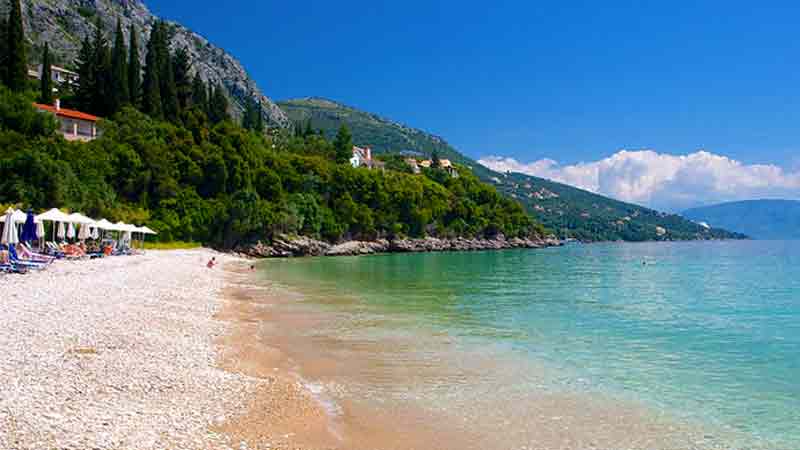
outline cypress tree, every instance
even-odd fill
[[[0,17],[0,83],[5,83],[7,78],[6,64],[7,54],[7,46],[8,42],[7,29],[7,17]]]
[[[105,36],[102,21],[98,15],[95,25],[95,33],[92,45],[94,64],[94,85],[92,91],[92,106],[89,111],[95,115],[104,116],[108,115],[111,111],[112,101],[110,97],[113,95],[112,90],[112,86],[110,73],[111,57],[107,40]]]
[[[160,94],[162,102],[162,110],[164,118],[173,122],[177,121],[179,114],[179,108],[173,68],[172,58],[169,49],[167,24],[162,20],[157,23],[153,32],[155,35],[156,67],[158,68],[158,77],[160,84]]]
[[[159,72],[157,50],[157,44],[159,32],[159,26],[157,23],[151,31],[150,37],[148,42],[145,63],[144,78],[142,88],[142,97],[141,101],[142,107],[142,111],[154,118],[161,119],[163,116],[162,103],[160,89]]]
[[[206,98],[207,100],[205,106],[205,111],[207,116],[211,121],[212,111],[212,100],[214,97],[214,89],[210,81],[207,86],[207,93]]]
[[[314,133],[312,128],[311,119],[309,118],[306,122],[306,126],[304,132],[304,137],[309,137],[313,136]]]
[[[111,89],[109,93],[110,107],[109,113],[113,114],[120,110],[122,106],[130,102],[129,91],[127,60],[128,54],[120,21],[118,18],[115,34],[115,40],[111,58]]]
[[[129,33],[130,37],[129,55],[127,67],[128,73],[127,77],[128,85],[128,96],[130,101],[134,106],[138,106],[140,103],[141,89],[141,61],[140,63],[138,36],[135,27],[131,24]]]
[[[191,77],[191,64],[187,50],[184,47],[175,52],[173,60],[173,69],[177,94],[178,104],[181,111],[188,109],[191,106],[193,94],[193,81]]]
[[[76,101],[78,108],[84,111],[88,111],[92,109],[93,95],[95,87],[95,77],[96,73],[95,66],[95,61],[91,42],[87,36],[83,41],[82,46],[79,52],[79,66],[78,70],[79,78],[78,86],[76,90]]]
[[[262,107],[261,103],[259,99],[254,99],[255,113],[255,130],[259,133],[263,133],[264,129],[264,124]]]
[[[205,84],[200,76],[200,73],[196,73],[193,80],[192,87],[192,105],[200,109],[205,113],[207,110],[207,92]]]
[[[49,44],[45,43],[42,59],[41,86],[41,89],[39,101],[43,104],[50,105],[54,103],[50,55],[49,48]]]
[[[223,88],[218,84],[214,89],[213,97],[210,102],[211,113],[209,117],[210,121],[215,124],[226,120],[230,119],[228,112],[228,98],[224,95]]]
[[[335,152],[335,160],[339,163],[347,163],[353,155],[353,148],[352,135],[349,129],[346,125],[342,124],[338,131],[333,144]]]
[[[20,0],[11,0],[11,7],[6,27],[6,54],[4,65],[6,69],[5,74],[5,84],[13,91],[21,92],[26,89],[27,81],[27,58],[25,44],[24,32]]]

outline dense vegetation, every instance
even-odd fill
[[[50,116],[36,112],[30,104],[32,94],[16,94],[0,87],[0,173],[0,203],[39,209],[60,206],[115,220],[149,224],[160,231],[162,240],[198,241],[229,247],[283,233],[305,234],[333,241],[348,238],[373,238],[381,236],[468,235],[490,236],[501,232],[509,236],[529,236],[541,231],[518,204],[501,197],[496,191],[467,173],[456,180],[434,170],[418,176],[394,172],[367,171],[336,162],[336,147],[342,143],[332,143],[319,136],[293,137],[281,131],[265,136],[227,121],[212,126],[201,110],[190,111],[183,126],[156,120],[129,106],[103,124],[103,137],[89,143],[71,143],[54,134],[55,124]]]
[[[744,233],[756,239],[800,239],[800,201],[788,200],[769,200],[765,199],[733,202],[697,208],[686,211],[682,214],[692,220],[703,221],[709,224]]]
[[[296,124],[303,128],[320,129],[324,135],[331,136],[344,123],[353,130],[353,138],[357,144],[371,146],[374,152],[384,158],[395,167],[401,168],[396,154],[438,155],[468,167],[481,181],[492,184],[505,196],[521,203],[534,218],[563,237],[570,237],[586,241],[608,241],[623,240],[630,241],[680,239],[738,238],[743,236],[716,229],[709,230],[678,215],[661,213],[647,208],[614,200],[569,186],[522,174],[502,174],[491,170],[461,154],[443,139],[363,111],[328,100],[311,98],[284,101],[279,104]]]

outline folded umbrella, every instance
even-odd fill
[[[60,240],[64,240],[66,236],[66,230],[65,232],[64,222],[59,222],[57,229],[57,238]]]
[[[33,210],[29,210],[25,221],[23,227],[22,233],[19,239],[24,242],[30,242],[38,240],[37,231],[37,227],[34,220],[34,215],[32,211]]]

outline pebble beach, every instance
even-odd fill
[[[145,255],[76,262],[58,261],[44,272],[0,277],[0,431],[0,449],[82,449],[241,448],[212,428],[225,422],[242,409],[249,395],[266,381],[218,368],[215,340],[226,333],[229,325],[214,318],[222,306],[224,275],[221,267],[209,271],[204,264],[213,256],[224,265],[236,259],[207,250],[152,252]]]

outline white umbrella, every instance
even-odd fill
[[[3,232],[0,239],[0,243],[8,245],[14,245],[20,242],[19,241],[16,226],[16,222],[14,218],[14,211],[10,209],[6,212],[3,222],[4,222]]]
[[[94,227],[93,229],[92,227],[91,238],[91,239],[96,240],[99,238],[99,229],[98,227]]]
[[[111,231],[116,230],[115,226],[112,223],[105,219],[101,219],[93,224],[98,228],[103,230],[107,230]]]
[[[73,213],[68,216],[68,222],[75,224],[92,224],[96,221],[82,214],[78,213]]]
[[[84,241],[90,238],[91,238],[90,225],[85,223],[81,225],[78,234],[78,239],[82,241]]]
[[[66,214],[55,208],[50,210],[35,217],[35,222],[49,221],[54,222],[70,222],[70,216]]]
[[[27,219],[27,214],[20,210],[16,210],[9,208],[4,216],[0,217],[0,222],[7,222],[7,218],[10,211],[11,213],[11,217],[14,223],[24,223]]]
[[[76,237],[75,228],[73,224],[68,222],[67,226],[66,235],[68,239],[73,239]]]
[[[64,222],[59,222],[58,224],[57,231],[56,235],[58,239],[62,240],[66,238],[66,233],[65,229]]]
[[[143,233],[146,234],[156,235],[159,234],[146,226],[141,228]]]

